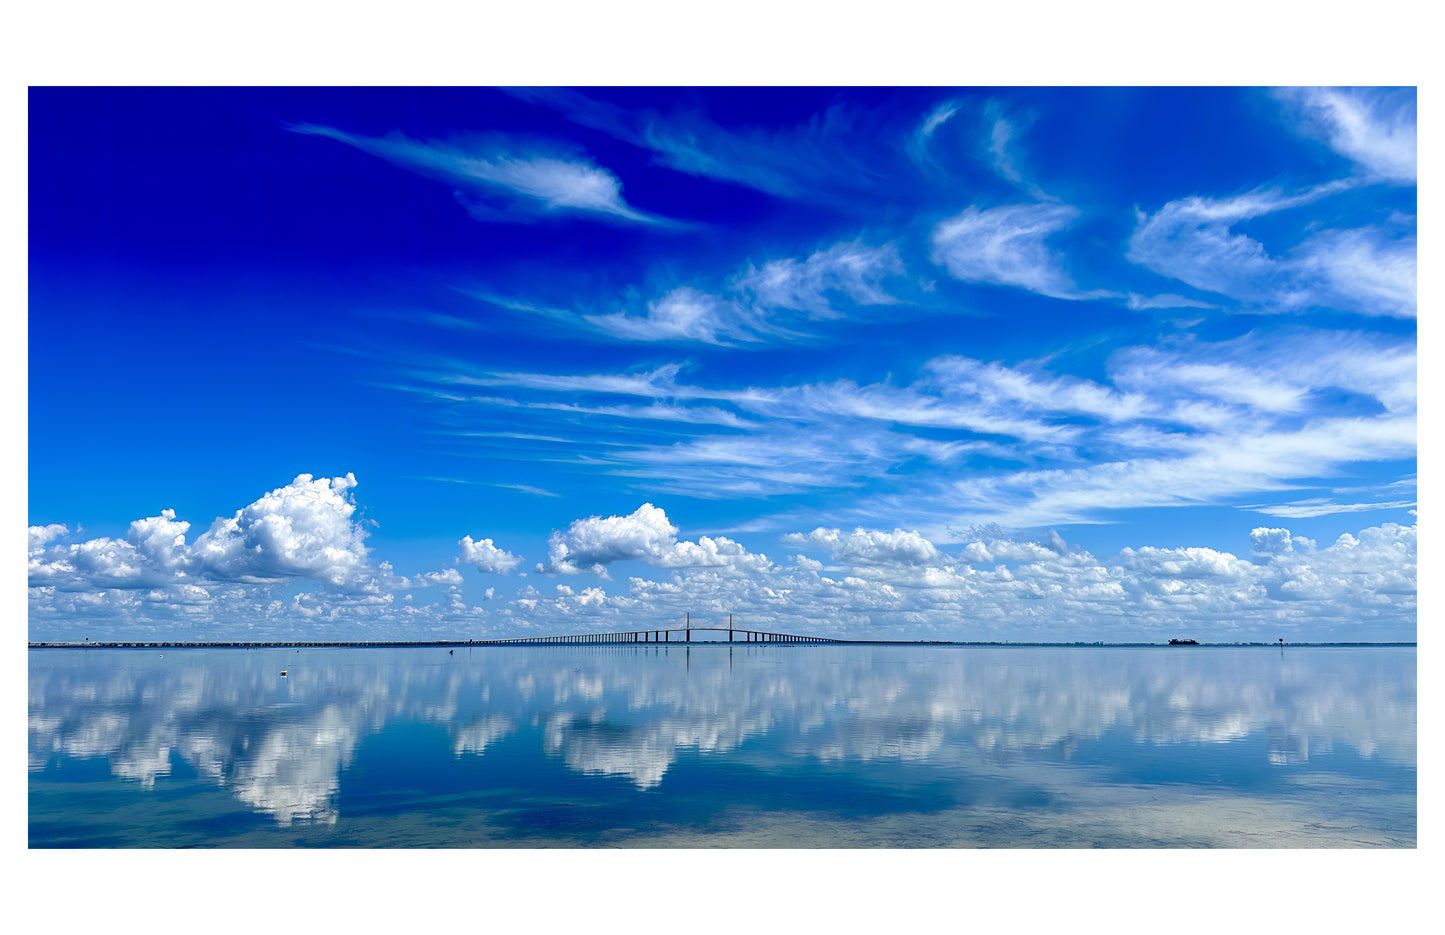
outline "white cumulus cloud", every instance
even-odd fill
[[[1257,527],[1250,532],[1250,539],[1254,553],[1259,556],[1275,556],[1295,551],[1297,540],[1302,547],[1309,547],[1309,541],[1293,537],[1287,528]]]
[[[244,580],[264,580],[306,576],[338,587],[356,579],[367,567],[364,528],[352,519],[357,507],[349,491],[358,483],[351,473],[343,477],[314,479],[311,474],[300,474],[288,486],[275,489],[229,518],[219,518],[198,538],[190,552],[198,570],[212,577]]]
[[[491,538],[475,541],[468,535],[458,542],[460,550],[458,562],[475,565],[480,572],[506,574],[521,563],[522,558],[497,547]]]
[[[554,532],[549,539],[549,562],[537,565],[539,571],[567,574],[590,572],[606,576],[606,565],[617,561],[640,560],[661,568],[722,567],[757,570],[772,567],[766,556],[749,552],[738,543],[725,537],[701,537],[696,542],[676,540],[679,529],[670,522],[662,509],[650,503],[645,503],[628,516],[594,516],[574,521],[567,530]]]
[[[64,524],[49,524],[42,526],[29,526],[28,531],[28,543],[29,553],[33,556],[37,555],[49,543],[69,534],[69,528]]]
[[[337,593],[368,600],[383,598],[383,592],[462,583],[454,568],[408,578],[396,575],[389,563],[372,564],[365,543],[365,530],[354,514],[357,508],[350,491],[357,484],[353,475],[326,479],[302,473],[288,485],[273,490],[229,517],[219,517],[191,544],[185,539],[192,525],[169,510],[131,522],[125,539],[102,537],[67,543],[69,528],[58,524],[30,529],[29,573],[32,591],[68,595],[66,602],[90,602],[95,608],[125,612],[134,605],[120,591],[145,590],[144,601],[151,604],[239,606],[249,601],[272,601],[271,588],[296,580],[318,582]],[[311,595],[302,603],[329,600]]]
[[[612,562],[628,560],[655,560],[673,546],[678,529],[669,522],[664,511],[650,503],[645,503],[629,516],[594,516],[574,521],[567,530],[554,532],[549,539],[549,563],[545,566],[539,564],[539,569],[571,574],[589,571],[600,573]]]
[[[819,527],[806,534],[794,533],[783,536],[784,543],[802,546],[811,545],[827,551],[835,561],[848,564],[875,565],[920,565],[940,562],[943,558],[935,546],[916,531],[894,530],[890,532],[857,528],[849,534],[839,529]]]

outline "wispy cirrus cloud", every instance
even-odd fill
[[[932,136],[937,130],[941,126],[953,117],[958,111],[958,105],[956,101],[949,100],[939,104],[931,110],[920,126],[918,132],[921,137],[927,138]]]
[[[1227,198],[1208,198],[1193,196],[1170,202],[1151,215],[1138,211],[1136,228],[1130,238],[1127,255],[1130,261],[1203,290],[1257,302],[1272,300],[1279,304],[1298,303],[1299,299],[1281,291],[1282,261],[1269,255],[1262,243],[1232,229],[1238,223],[1312,202],[1341,189],[1334,184],[1291,196],[1275,191],[1258,191]]]
[[[712,406],[687,406],[657,402],[644,406],[606,405],[584,405],[576,403],[538,400],[527,400],[490,396],[479,396],[456,400],[470,402],[480,406],[493,406],[520,409],[547,410],[570,416],[601,416],[624,420],[636,420],[723,426],[742,429],[762,427],[758,424],[728,410]]]
[[[572,320],[622,341],[708,344],[731,347],[760,347],[769,341],[799,341],[811,338],[803,324],[809,321],[844,318],[867,306],[893,305],[900,301],[885,288],[885,282],[905,273],[897,248],[891,243],[874,245],[848,240],[816,251],[807,256],[768,260],[757,266],[751,264],[710,291],[690,285],[674,287],[648,303],[640,313],[627,311],[573,315]]]
[[[1093,381],[1070,376],[1057,376],[1045,373],[1039,368],[1018,366],[1010,367],[994,362],[985,362],[959,356],[946,356],[930,360],[926,366],[946,396],[974,400],[996,413],[1024,410],[1035,413],[1088,415],[1114,422],[1161,415],[1157,401],[1142,393],[1122,391]]]
[[[1319,331],[1291,329],[1268,334],[1249,333],[1228,341],[1165,347],[1139,346],[1119,349],[1110,360],[1111,381],[1122,390],[1157,398],[1168,395],[1238,404],[1255,413],[1291,414],[1321,407],[1320,399],[1343,391],[1371,399],[1386,412],[1414,413],[1417,395],[1416,371],[1418,356],[1414,341],[1355,331]]]
[[[663,398],[686,396],[673,390],[679,389],[676,379],[682,368],[681,364],[674,363],[635,373],[557,374],[522,372],[500,372],[470,373],[463,361],[444,361],[442,371],[419,371],[421,377],[444,383],[489,386],[517,386],[539,390],[564,392],[569,391]]]
[[[1415,500],[1386,501],[1357,503],[1340,503],[1327,498],[1311,498],[1282,504],[1241,506],[1241,509],[1287,518],[1309,518],[1347,513],[1408,508],[1417,505]]]
[[[778,422],[749,435],[711,435],[666,445],[652,445],[599,454],[591,463],[610,465],[615,474],[645,479],[648,488],[706,499],[737,497],[764,499],[789,494],[863,487],[870,480],[909,462],[951,463],[981,445],[975,443],[938,441],[884,427],[877,422],[842,423],[824,418],[800,425]]]
[[[1151,215],[1139,211],[1126,256],[1132,262],[1205,291],[1228,296],[1259,312],[1299,312],[1322,306],[1377,316],[1414,317],[1416,302],[1416,246],[1412,225],[1373,225],[1345,230],[1322,230],[1304,238],[1282,254],[1271,255],[1263,243],[1237,229],[1249,221],[1303,206],[1354,187],[1354,182],[1343,179],[1293,195],[1262,190],[1225,198],[1190,197],[1170,202]]]
[[[534,316],[569,323],[575,321],[577,315],[572,311],[525,301],[481,290],[459,287],[453,287],[456,291],[486,304],[525,316]]]
[[[996,523],[1022,529],[1055,524],[1105,522],[1113,511],[1141,508],[1223,504],[1242,496],[1296,489],[1302,479],[1327,476],[1349,463],[1406,459],[1414,456],[1416,441],[1415,418],[1411,415],[1361,419],[1319,419],[1302,428],[1220,432],[1196,438],[1176,437],[1170,441],[1184,449],[1181,456],[1132,458],[1067,469],[1026,470],[958,480],[926,493],[933,524],[940,513],[952,514],[954,523]],[[918,511],[894,496],[874,502],[865,515],[891,515],[928,529]]]
[[[699,111],[687,110],[663,114],[651,109],[630,110],[573,90],[560,88],[509,89],[521,99],[553,108],[570,120],[652,152],[659,164],[685,174],[741,185],[782,198],[822,200],[839,203],[839,192],[863,192],[880,176],[868,166],[867,151],[858,147],[860,121],[866,116],[842,106],[833,106],[805,121],[786,128],[726,128]]]
[[[669,292],[649,304],[641,315],[630,315],[624,312],[581,316],[584,320],[600,330],[622,340],[651,342],[696,342],[715,345],[757,341],[756,332],[761,321],[751,309],[738,303],[688,287],[680,287]]]
[[[1413,184],[1417,177],[1417,108],[1415,88],[1316,88],[1281,88],[1275,95],[1292,110],[1304,132],[1323,140],[1336,152],[1352,160],[1370,176],[1405,184]]]
[[[960,102],[950,99],[937,104],[927,113],[909,138],[906,147],[911,158],[919,165],[925,168],[934,168],[936,163],[929,151],[930,144],[938,129],[959,114]]]
[[[1068,205],[1041,203],[1002,206],[988,209],[971,206],[963,212],[936,225],[931,238],[933,262],[943,266],[957,279],[967,282],[1015,287],[1060,299],[1088,299],[1108,297],[1114,294],[1103,290],[1082,291],[1078,288],[1065,268],[1064,255],[1049,248],[1046,239],[1066,229],[1077,217],[1080,211]]]
[[[1126,298],[1125,305],[1132,310],[1146,310],[1172,308],[1218,308],[1217,304],[1211,303],[1174,294],[1162,294],[1150,296],[1141,295],[1136,293],[1129,293]]]
[[[894,244],[871,246],[857,241],[836,244],[802,259],[792,258],[768,261],[759,268],[752,267],[735,278],[733,287],[752,296],[753,304],[762,309],[800,311],[813,318],[836,318],[842,315],[831,303],[830,296],[840,296],[857,306],[894,304],[899,301],[882,288],[882,279],[904,274],[904,267]]]
[[[1307,282],[1319,302],[1368,314],[1402,318],[1415,317],[1417,306],[1417,244],[1413,233],[1403,235],[1378,226],[1321,232],[1305,241],[1298,250],[1294,262],[1299,276]]]
[[[951,355],[930,359],[912,384],[836,381],[789,385],[726,387],[681,380],[677,363],[640,374],[435,373],[438,381],[514,387],[528,394],[475,398],[477,405],[608,416],[620,420],[668,419],[688,425],[685,441],[613,438],[578,454],[577,461],[664,490],[700,497],[755,497],[864,486],[917,486],[903,466],[927,462],[948,493],[920,492],[910,506],[882,506],[955,517],[953,511],[1037,522],[1091,521],[1126,506],[1221,503],[1252,490],[1277,492],[1299,479],[1323,476],[1349,463],[1408,458],[1413,448],[1415,356],[1412,340],[1361,333],[1288,330],[1213,343],[1189,342],[1122,348],[1108,361],[1109,382],[1050,372],[1037,362],[1008,365]],[[1282,452],[1272,464],[1245,463],[1232,449],[1266,452]],[[605,396],[650,397],[650,405],[617,405]],[[988,472],[970,475],[969,467],[986,464]],[[965,504],[958,491],[975,491]]]
[[[1001,102],[991,100],[985,107],[985,119],[989,127],[987,151],[994,169],[999,176],[1041,202],[1055,200],[1041,189],[1025,168],[1019,150],[1018,138],[1036,116],[1031,114],[1020,117],[1008,114]]]
[[[414,172],[456,186],[458,200],[479,220],[518,220],[554,214],[578,214],[612,221],[651,225],[674,225],[678,222],[633,208],[623,199],[621,183],[613,173],[590,162],[585,156],[548,142],[520,139],[499,134],[479,135],[447,141],[414,139],[396,131],[384,137],[369,137],[326,126],[302,123],[287,126],[293,132],[332,139]]]
[[[485,481],[473,479],[437,476],[410,475],[409,479],[429,481],[439,483],[455,484],[465,486],[480,486],[516,490],[523,493],[552,498],[558,498],[558,494],[544,489],[529,485]]]
[[[432,378],[446,382],[498,386],[515,386],[539,391],[652,397],[657,400],[704,400],[722,402],[766,420],[751,423],[762,430],[775,420],[793,424],[815,423],[840,418],[923,427],[956,429],[982,434],[1060,441],[1075,434],[1070,427],[1049,424],[994,404],[1002,398],[1051,392],[1030,383],[1030,375],[960,358],[941,358],[928,364],[929,377],[905,388],[885,383],[860,385],[850,380],[775,387],[714,388],[676,380],[682,366],[674,363],[639,375],[561,375],[500,372],[474,375],[436,373]],[[1062,380],[1052,393],[1073,398],[1072,406],[1108,406],[1109,390],[1099,389],[1097,404],[1083,401],[1090,391],[1086,380],[1065,386]],[[657,416],[652,407],[587,407],[626,417],[649,418]],[[748,426],[747,421],[725,421],[709,410],[695,419],[738,428]],[[547,407],[564,406],[569,413],[574,405],[549,403]],[[684,413],[695,412],[698,407],[680,407]],[[504,405],[522,405],[514,401],[498,401]],[[971,364],[976,366],[972,374],[965,373]]]

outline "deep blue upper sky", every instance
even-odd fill
[[[35,88],[30,93],[30,523],[66,525],[32,552],[32,633],[78,619],[88,593],[124,626],[236,621],[271,601],[324,608],[295,619],[403,627],[400,604],[455,605],[424,625],[507,629],[528,616],[579,628],[696,605],[782,615],[760,593],[808,593],[805,623],[919,630],[980,601],[1006,629],[1029,614],[962,584],[966,569],[1013,569],[1004,553],[1055,533],[1107,570],[1062,579],[1035,567],[1035,600],[1110,586],[1173,620],[1221,620],[1231,601],[1327,598],[1323,558],[1271,578],[1253,570],[1298,552],[1385,527],[1384,557],[1408,528],[1408,586],[1349,584],[1362,603],[1386,586],[1390,626],[1412,628],[1415,440],[1415,100],[1413,90],[780,88],[517,90],[482,88]],[[1228,554],[1249,568],[1139,570],[1163,549]],[[131,523],[166,511],[191,525],[164,556]],[[1070,604],[1058,613],[1085,626],[1094,610]],[[243,508],[234,530],[197,537]]]

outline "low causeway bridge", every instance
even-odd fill
[[[247,642],[160,641],[30,642],[30,648],[149,648],[218,647],[254,648],[285,647],[361,647],[523,645],[554,645],[575,644],[614,645],[715,643],[770,644],[836,644],[877,641],[840,639],[765,631],[735,625],[730,614],[727,626],[692,625],[689,614],[672,627],[619,632],[495,639],[392,641],[305,641],[279,640]],[[693,633],[727,634],[726,639],[715,637],[693,640]]]

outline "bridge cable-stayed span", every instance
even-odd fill
[[[572,644],[644,644],[693,643],[693,632],[727,633],[727,643],[808,643],[815,644],[852,642],[848,640],[756,630],[735,625],[730,614],[727,626],[710,626],[692,625],[689,614],[677,624],[671,627],[607,633],[597,633],[468,641],[473,645],[549,645]],[[725,642],[720,639],[709,639],[698,642]]]

